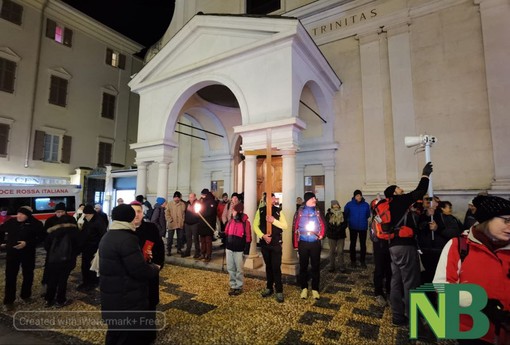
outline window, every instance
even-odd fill
[[[7,156],[7,152],[9,137],[10,125],[2,123],[0,123],[0,157],[5,157]]]
[[[100,167],[106,167],[104,166],[111,163],[112,145],[111,143],[101,142],[99,142],[98,162],[97,166]]]
[[[3,0],[2,6],[0,12],[0,17],[15,24],[20,25],[22,24],[22,22],[23,6],[9,0]]]
[[[102,104],[102,109],[101,116],[105,118],[112,119],[114,119],[115,109],[116,96],[112,95],[108,93],[103,93]]]
[[[247,0],[246,6],[246,10],[247,14],[260,14],[258,15],[267,14],[273,12],[280,9],[281,7],[280,0]]]
[[[33,156],[33,160],[41,160],[47,162],[60,163],[70,163],[72,141],[72,137],[62,134],[66,131],[54,129],[47,127],[50,132],[36,130],[35,133]]]
[[[66,106],[67,94],[68,80],[52,75],[51,77],[49,103],[64,107]]]
[[[107,48],[106,53],[106,61],[105,59],[106,64],[111,65],[109,66],[117,67],[121,69],[125,69],[126,56],[118,52],[114,51],[111,49]]]
[[[16,69],[17,65],[15,62],[2,58],[0,58],[0,91],[12,93],[14,92],[14,85]]]
[[[72,43],[73,32],[71,29],[63,27],[63,26],[50,19],[47,19],[46,33],[46,37],[50,38],[57,42],[66,46],[71,47]]]

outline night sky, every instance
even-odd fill
[[[62,0],[66,3],[102,23],[106,25],[148,48],[160,39],[166,31],[172,18],[175,0]]]

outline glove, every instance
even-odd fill
[[[510,327],[510,312],[503,309],[503,305],[499,300],[495,299],[488,299],[487,305],[482,311],[489,319],[495,326],[498,331],[502,327],[508,330]]]
[[[431,162],[428,162],[424,167],[422,171],[422,175],[429,177],[430,175],[433,171],[433,166]]]

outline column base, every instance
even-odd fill
[[[245,259],[244,268],[249,269],[257,269],[263,266],[263,258],[257,255],[253,255],[253,256],[250,255]]]
[[[294,276],[297,276],[299,271],[298,268],[299,265],[298,264],[282,263],[281,268],[281,270],[282,274]]]

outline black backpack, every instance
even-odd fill
[[[72,245],[70,235],[66,233],[62,236],[57,237],[53,239],[48,256],[48,262],[51,264],[65,263],[71,261],[73,253],[72,252]]]

